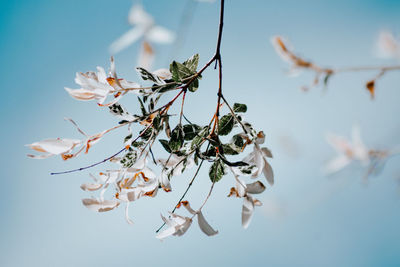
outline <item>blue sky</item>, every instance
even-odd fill
[[[372,47],[380,29],[389,29],[400,34],[400,1],[253,1],[233,0],[226,2],[226,16],[222,47],[225,95],[229,101],[248,103],[247,119],[267,134],[266,144],[274,153],[273,165],[277,182],[259,198],[265,205],[258,209],[249,228],[243,231],[240,224],[241,201],[225,197],[233,183],[232,177],[226,177],[218,184],[205,212],[207,219],[220,232],[216,237],[206,238],[195,225],[182,237],[158,241],[153,234],[161,221],[159,214],[169,210],[184,189],[189,177],[181,177],[173,184],[175,192],[132,204],[130,212],[135,222],[134,227],[125,223],[122,208],[106,214],[93,213],[81,205],[80,199],[88,195],[78,187],[88,179],[88,172],[52,177],[49,172],[83,166],[103,158],[118,150],[124,131],[111,134],[93,148],[92,154],[64,163],[59,158],[37,161],[25,157],[28,151],[24,144],[51,137],[79,137],[76,132],[63,118],[72,117],[88,132],[97,132],[117,123],[106,111],[99,110],[95,103],[78,102],[68,96],[63,87],[74,87],[74,72],[94,70],[97,65],[107,68],[109,63],[108,45],[129,28],[126,18],[132,1],[76,1],[25,0],[21,1],[3,1],[0,13],[0,59],[0,78],[2,82],[3,102],[0,118],[3,128],[1,141],[3,172],[0,207],[2,215],[0,223],[0,266],[130,266],[135,264],[208,266],[396,266],[400,265],[399,196],[399,157],[389,161],[380,175],[372,178],[367,186],[362,183],[363,172],[356,166],[331,177],[322,175],[321,166],[335,154],[323,138],[328,130],[349,136],[352,124],[359,123],[366,144],[378,148],[389,148],[399,143],[399,80],[397,73],[387,73],[377,85],[376,99],[371,101],[363,84],[376,73],[345,74],[332,78],[327,93],[316,87],[306,94],[298,88],[313,79],[308,73],[292,79],[285,74],[286,66],[274,52],[269,40],[276,33],[288,38],[300,54],[329,66],[343,66],[393,64],[397,62],[375,58]],[[219,9],[218,4],[198,3],[184,46],[176,59],[183,60],[195,53],[199,53],[203,65],[215,50]],[[203,124],[214,109],[216,99],[217,73],[211,69],[205,72],[198,93],[188,96],[186,110],[192,120]],[[143,0],[143,4],[161,25],[176,31],[186,0],[165,1]],[[136,44],[116,56],[118,72],[130,80],[140,81],[133,68],[140,45]],[[195,204],[203,200],[210,184],[205,170],[188,196]],[[156,67],[164,67],[170,58],[171,46],[158,44]],[[299,151],[294,155],[288,154],[281,141],[290,139]],[[134,98],[131,102],[133,110],[137,108]]]

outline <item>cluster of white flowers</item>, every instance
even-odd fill
[[[368,169],[364,178],[366,178],[377,170],[379,166],[382,166],[387,159],[391,156],[399,153],[398,149],[395,148],[390,150],[380,150],[369,148],[365,145],[361,138],[360,129],[358,126],[354,125],[352,129],[351,140],[345,137],[330,133],[326,137],[327,142],[330,144],[337,153],[337,156],[329,161],[325,166],[325,172],[328,174],[332,174],[340,171],[353,162],[359,163]]]
[[[131,82],[117,76],[113,58],[108,75],[102,67],[97,67],[98,72],[77,73],[75,81],[82,88],[76,89],[65,88],[71,97],[81,101],[95,100],[100,108],[108,108],[112,114],[121,120],[116,126],[92,135],[85,133],[73,119],[65,118],[85,137],[81,140],[60,138],[44,140],[27,145],[31,148],[44,154],[28,156],[39,159],[60,155],[64,161],[73,158],[84,152],[88,153],[91,146],[100,141],[108,132],[127,126],[130,134],[125,138],[123,149],[99,163],[109,161],[119,165],[118,168],[104,171],[96,175],[90,175],[93,181],[81,185],[81,189],[92,194],[99,192],[98,196],[82,199],[83,205],[89,209],[98,212],[110,211],[125,204],[125,216],[128,223],[133,223],[129,216],[129,204],[142,198],[156,196],[160,189],[165,192],[170,192],[172,188],[170,180],[195,166],[199,166],[195,176],[202,165],[199,160],[213,163],[209,172],[212,186],[224,176],[228,167],[232,172],[237,185],[228,196],[235,195],[244,199],[242,211],[242,226],[247,228],[251,220],[255,206],[261,205],[261,201],[256,199],[251,195],[262,193],[266,188],[261,181],[245,184],[240,176],[258,177],[263,173],[271,187],[274,182],[274,176],[267,158],[272,158],[271,152],[265,147],[259,147],[266,141],[263,131],[256,132],[249,123],[244,121],[242,117],[247,108],[244,104],[235,103],[230,113],[221,117],[214,115],[209,125],[203,127],[190,123],[182,126],[181,120],[171,132],[169,125],[169,108],[180,95],[185,95],[187,90],[191,92],[197,91],[199,73],[197,73],[198,55],[195,55],[183,63],[172,62],[170,69],[162,69],[152,72],[142,68],[137,69],[143,80],[150,80],[154,85],[145,87],[135,82]],[[218,234],[207,222],[201,210],[208,198],[198,210],[193,209],[186,200],[180,201],[175,207],[184,206],[191,215],[187,217],[176,214],[175,210],[167,217],[161,216],[167,228],[156,235],[161,239],[173,235],[180,236],[186,232],[195,216],[200,228],[207,236]],[[142,114],[131,114],[118,102],[127,92],[134,92],[138,99]],[[155,157],[151,149],[163,129],[168,140],[158,139],[170,156],[165,159]],[[179,93],[170,101],[157,109],[156,106],[161,95],[178,89]],[[227,159],[227,155],[236,155],[242,153],[248,145],[253,145],[253,150],[239,162],[232,162]],[[235,127],[244,130],[233,136],[230,143],[223,144],[218,136],[228,135]],[[158,174],[153,171],[149,164],[161,167]],[[201,147],[205,142],[209,142],[207,149],[201,152]],[[97,163],[90,166],[64,172],[67,173],[98,165]],[[134,128],[139,130],[136,139],[133,133]],[[111,187],[113,194],[105,194]],[[107,97],[114,98],[105,104]]]

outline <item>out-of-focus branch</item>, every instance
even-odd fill
[[[282,37],[278,36],[272,37],[272,43],[276,51],[281,58],[286,61],[292,64],[292,69],[300,69],[309,70],[315,73],[315,77],[313,82],[310,87],[313,87],[318,85],[323,81],[324,86],[327,86],[329,79],[335,74],[349,72],[357,72],[374,71],[378,72],[376,76],[366,82],[365,86],[373,99],[375,95],[375,85],[376,81],[389,71],[393,71],[400,70],[400,65],[386,66],[366,66],[346,67],[342,68],[330,67],[323,67],[311,61],[303,59],[303,58],[295,54],[285,43]],[[306,86],[301,87],[306,91],[310,88]]]

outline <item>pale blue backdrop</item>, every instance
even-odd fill
[[[95,214],[81,205],[80,199],[89,196],[78,187],[87,180],[89,171],[61,176],[50,176],[49,172],[82,166],[101,159],[118,150],[124,131],[111,134],[94,147],[91,154],[65,163],[59,157],[41,161],[26,158],[28,151],[24,144],[50,137],[79,137],[78,133],[62,118],[66,116],[76,119],[87,132],[94,133],[113,125],[117,121],[92,103],[78,102],[68,96],[63,87],[74,87],[74,72],[92,70],[98,65],[108,67],[108,45],[129,28],[126,18],[132,1],[97,1],[2,0],[0,12],[0,75],[2,98],[1,122],[2,178],[0,209],[0,266],[7,266],[312,266],[400,266],[400,231],[399,158],[392,158],[380,175],[371,179],[367,186],[362,183],[362,172],[357,166],[332,177],[322,175],[321,166],[335,153],[324,141],[324,135],[328,130],[348,135],[354,122],[359,124],[366,144],[378,148],[387,148],[399,144],[400,78],[398,73],[389,73],[377,84],[376,101],[371,101],[363,83],[376,73],[346,74],[333,78],[326,94],[318,87],[305,94],[299,87],[313,78],[306,74],[292,79],[285,75],[286,66],[273,51],[269,40],[272,35],[281,34],[288,37],[302,55],[328,65],[346,66],[397,63],[373,57],[373,45],[379,31],[386,28],[400,34],[400,2],[376,0],[328,1],[259,1],[226,0],[226,17],[222,48],[224,63],[224,90],[228,100],[248,103],[249,110],[247,118],[267,134],[266,144],[272,149],[275,157],[271,162],[276,174],[276,184],[259,197],[265,205],[257,210],[248,230],[242,230],[240,223],[241,200],[225,198],[233,180],[230,176],[217,184],[214,194],[205,208],[205,214],[211,224],[220,231],[219,235],[208,238],[195,225],[181,238],[171,238],[161,242],[153,236],[161,221],[159,213],[165,213],[177,200],[189,178],[183,175],[173,182],[174,192],[154,199],[141,200],[130,207],[135,226],[128,225],[123,219],[123,208],[104,214]],[[196,52],[200,54],[203,65],[215,50],[219,4],[198,3],[185,43],[176,59],[183,60]],[[193,121],[206,122],[215,107],[217,73],[211,69],[205,72],[199,92],[188,97],[186,112]],[[177,29],[186,1],[182,0],[167,1],[143,0],[144,7],[156,17],[157,22],[173,30]],[[116,56],[119,74],[132,80],[138,80],[134,67],[139,47],[138,43]],[[196,205],[204,198],[210,183],[204,171],[188,196]],[[163,67],[168,61],[172,46],[158,45],[156,67]],[[126,101],[136,108],[135,98]],[[290,152],[282,143],[292,143]]]

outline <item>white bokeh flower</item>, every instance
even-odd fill
[[[380,57],[385,58],[400,59],[400,39],[398,38],[396,39],[392,32],[388,31],[385,30],[380,32],[378,37],[377,44],[377,55]]]
[[[327,134],[326,139],[329,144],[335,149],[338,155],[327,163],[325,167],[325,170],[328,174],[337,172],[344,168],[352,162],[355,161],[361,162],[364,166],[368,165],[370,161],[369,153],[369,149],[365,146],[361,139],[359,127],[353,125],[352,132],[352,139],[350,140],[344,137],[333,134]]]
[[[142,38],[143,38],[143,43],[141,52],[140,52],[138,65],[143,68],[150,69],[154,57],[154,53],[151,42],[164,44],[173,42],[175,38],[175,34],[169,30],[161,26],[155,24],[154,18],[144,10],[142,5],[136,4],[132,6],[132,7],[129,13],[128,21],[132,28],[111,44],[110,51],[112,54],[116,54]]]

